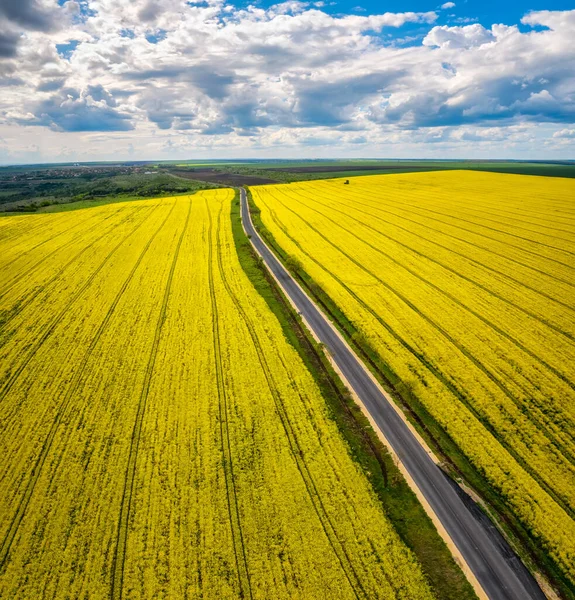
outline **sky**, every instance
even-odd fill
[[[167,0],[0,0],[0,164],[110,160],[216,159],[239,158],[495,158],[554,160],[575,159],[575,9],[563,0],[494,1],[460,0],[436,4],[425,0],[244,2]]]

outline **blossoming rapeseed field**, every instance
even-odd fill
[[[348,186],[337,180],[254,187],[252,193],[263,223],[284,251],[300,260],[304,269],[341,309],[392,370],[411,390],[526,526],[538,544],[543,546],[571,581],[575,582],[575,233],[575,181],[566,179],[458,171],[353,178]]]
[[[0,598],[310,598],[378,598],[428,599],[433,597],[416,559],[398,537],[344,443],[312,377],[294,348],[285,340],[279,322],[245,276],[235,250],[230,218],[233,191],[219,190],[183,197],[116,204],[69,213],[0,219],[0,479]]]

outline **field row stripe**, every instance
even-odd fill
[[[68,302],[57,315],[47,329],[32,347],[32,349],[21,363],[4,384],[0,392],[0,402],[4,399],[18,378],[41,347],[50,336],[76,301],[81,297],[104,267],[121,246],[142,226],[146,219],[140,223],[118,242],[106,256],[102,262],[70,299]]]
[[[347,212],[336,209],[333,205],[321,202],[314,197],[307,196],[304,197],[325,207],[339,213],[361,225],[390,240],[409,251],[433,263],[476,286],[518,310],[535,319],[560,334],[571,340],[575,340],[575,336],[550,322],[539,315],[511,301],[478,281],[463,274],[442,262],[404,242],[363,221]],[[470,257],[455,251],[417,233],[418,237],[470,262],[476,264],[480,267],[496,273],[509,280],[571,311],[575,312],[573,307],[512,277],[507,274]],[[391,224],[393,227],[414,235],[412,231],[399,225]],[[362,215],[373,216],[372,214],[350,206],[354,210]],[[349,206],[342,203],[341,206]]]
[[[30,227],[28,221],[24,220],[12,231],[12,235],[0,238],[0,248],[5,243],[15,238],[22,237],[21,230],[24,230],[26,236],[32,237],[37,234],[35,232],[39,229],[45,228],[47,223],[39,219],[38,219],[34,226]],[[75,219],[73,215],[66,215],[69,217],[64,220],[64,224]],[[54,239],[55,235],[53,235],[42,242],[42,244]],[[40,244],[38,244],[26,252],[28,252],[36,248]],[[67,233],[70,229],[66,229],[63,233]]]
[[[7,284],[0,294],[0,300],[2,300],[6,295],[20,280],[28,275],[33,271],[41,264],[57,253],[69,246],[77,242],[79,233],[70,240],[47,254],[45,254],[38,260],[30,266],[16,274]],[[84,236],[92,231],[92,230],[102,226],[102,221],[97,219],[96,219],[94,224],[80,234]],[[121,211],[117,211],[114,215],[115,216]]]
[[[126,469],[125,483],[121,501],[118,523],[118,532],[112,567],[111,596],[113,600],[121,600],[123,593],[123,580],[128,530],[140,437],[150,387],[168,304],[174,274],[184,236],[188,227],[191,211],[192,202],[190,198],[188,206],[187,216],[173,256],[166,284],[152,344],[147,364],[131,437],[130,447]]]
[[[281,204],[287,210],[298,216],[301,221],[337,251],[343,255],[354,264],[381,284],[433,327],[440,333],[494,383],[517,407],[521,411],[524,407],[511,391],[507,387],[503,381],[485,365],[468,349],[456,339],[441,325],[432,318],[424,313],[404,295],[382,279],[345,251],[335,244],[325,235],[307,221],[301,214],[297,213],[276,198],[277,202]],[[557,440],[553,432],[549,431],[547,425],[541,422],[532,414],[531,416],[539,428],[554,446],[573,463],[575,463],[575,456]],[[529,390],[515,381],[514,383],[529,396]],[[299,201],[302,205],[326,218],[322,213]],[[564,381],[575,390],[575,385],[565,377]],[[573,439],[572,435],[568,433],[569,439]],[[483,320],[489,326],[489,321]],[[399,266],[403,265],[394,260]],[[531,357],[538,359],[535,354]],[[527,351],[519,345],[517,347]],[[475,314],[470,308],[470,313]],[[514,340],[509,336],[510,341]],[[545,367],[545,362],[541,361]]]
[[[216,231],[216,239],[214,241],[212,217],[209,204],[206,199],[206,209],[208,217],[208,260],[209,286],[212,308],[212,333],[217,383],[220,431],[220,436],[223,456],[228,512],[240,592],[242,599],[246,594],[249,598],[253,597],[243,534],[233,467],[233,460],[229,430],[227,389],[225,385],[221,355],[219,323],[217,300],[214,283],[213,262],[213,244],[219,244],[219,235]],[[219,246],[216,251],[219,258]],[[217,226],[219,231],[219,220]]]
[[[521,240],[530,243],[538,245],[554,250],[572,255],[575,255],[575,252],[558,247],[530,238],[519,235],[503,230],[498,229],[473,220],[466,219],[460,216],[449,214],[419,205],[406,202],[402,199],[400,207],[407,206],[411,208],[424,211],[461,222],[469,224],[476,227],[480,227],[494,232]],[[517,226],[513,229],[522,229],[540,235],[548,235],[538,232],[536,232]],[[566,242],[569,242],[565,238],[561,238],[549,235],[548,237]],[[485,222],[494,220],[484,217]],[[446,223],[449,224],[448,220]]]
[[[542,224],[545,220],[541,218],[540,222],[535,222],[518,218],[518,216],[525,216],[519,213],[509,211],[501,210],[497,204],[493,204],[483,201],[482,208],[489,208],[489,214],[493,216],[500,216],[501,218],[513,221],[510,225],[523,230],[540,235],[546,236],[563,241],[571,241],[564,238],[549,234],[540,231],[522,227],[515,226],[515,223],[522,223],[554,231],[568,234],[572,236],[574,232],[572,228],[567,230]],[[484,216],[484,210],[476,208],[477,204],[471,204],[458,198],[457,207],[473,213],[480,213],[482,219],[492,222],[507,225],[507,224]],[[434,206],[443,207],[443,202],[434,202]],[[550,221],[555,224],[562,224],[557,222]],[[446,204],[449,205],[449,200]],[[493,207],[498,207],[498,210]]]
[[[547,271],[542,270],[489,248],[440,230],[387,209],[381,208],[342,196],[343,199],[353,203],[352,208],[356,205],[364,206],[377,212],[389,214],[403,221],[409,222],[443,236],[448,237],[494,255],[501,259],[507,260],[537,273],[555,280],[571,287],[575,287],[575,283],[557,276]],[[485,268],[485,265],[464,254],[456,252],[428,238],[420,236],[427,241],[437,245]],[[417,236],[413,231],[392,222],[392,226]],[[363,211],[357,210],[380,221],[384,222],[382,218],[372,213]],[[507,277],[526,287],[522,282],[507,276]],[[345,192],[349,196],[358,197],[352,192]],[[495,271],[504,276],[506,276],[502,271]],[[549,297],[562,305],[560,301]],[[529,288],[533,291],[538,291],[534,288]],[[364,194],[359,197],[364,198]],[[571,309],[568,305],[563,305]]]
[[[301,214],[297,213],[276,198],[276,201],[301,219],[303,223],[354,264],[377,281],[408,306],[412,310],[419,315],[440,333],[494,383],[517,407],[521,411],[524,407],[515,396],[500,379],[469,350],[431,317],[420,311],[418,307],[402,294],[346,252],[334,243],[306,220]],[[538,427],[561,454],[565,454],[571,463],[575,463],[575,457],[568,449],[563,446],[546,424],[532,416]],[[302,205],[326,218],[322,213],[299,201]],[[525,394],[529,395],[529,390],[515,381],[514,383],[523,390]],[[575,390],[574,385],[566,379],[562,379]],[[567,433],[569,439],[573,440],[572,434]],[[489,321],[483,321],[489,326]],[[532,358],[539,358],[534,354]],[[476,314],[470,309],[471,314]],[[545,366],[546,362],[540,361]],[[509,335],[510,341],[514,341]],[[404,266],[395,261],[400,266]],[[460,305],[459,301],[455,302]]]
[[[121,503],[118,524],[118,532],[112,567],[111,596],[113,600],[121,600],[123,593],[123,580],[128,530],[140,437],[150,387],[163,327],[165,321],[174,273],[179,256],[183,239],[188,227],[191,211],[192,201],[189,199],[187,216],[174,253],[164,291],[162,303],[146,368],[145,377],[141,391],[131,438],[130,447],[126,469],[125,482]],[[175,201],[172,210],[176,206]]]
[[[503,337],[507,339],[517,347],[542,365],[575,391],[575,384],[569,378],[525,346],[518,340],[485,317],[462,302],[450,293],[402,263],[368,241],[359,237],[353,230],[347,228],[324,213],[302,202],[301,203],[305,206],[343,230],[360,242],[366,245],[415,277],[452,301],[465,311],[470,313]],[[453,269],[410,248],[416,254],[437,264],[448,271],[482,289],[491,295],[507,303],[514,308],[518,309],[538,321],[570,339],[575,339],[572,335],[549,324],[531,312],[521,308],[482,285],[463,275]],[[335,208],[330,206],[329,209],[342,214],[385,238],[391,239],[399,245],[407,247],[389,236],[367,224],[362,222]],[[305,197],[311,202],[326,206],[317,200]],[[372,276],[380,280],[374,273],[365,269]]]
[[[29,254],[35,250],[61,236],[69,233],[75,229],[80,228],[85,225],[85,222],[76,218],[75,220],[73,216],[64,223],[66,223],[69,221],[76,222],[69,228],[67,228],[62,231],[51,236],[43,241],[38,243],[21,254],[17,257],[20,258]]]
[[[549,225],[544,225],[541,223],[549,223],[553,225],[564,225],[568,227],[572,224],[560,222],[547,218],[538,218],[533,215],[540,214],[548,218],[550,214],[549,210],[544,212],[532,211],[525,212],[520,209],[527,205],[522,198],[516,207],[506,197],[506,202],[507,210],[503,209],[500,201],[490,202],[489,197],[484,195],[482,198],[482,205],[489,210],[489,214],[500,215],[505,218],[566,233],[572,234],[574,229],[558,229]],[[379,182],[376,182],[380,185],[373,186],[373,184],[355,186],[370,192],[388,194],[390,190]],[[467,208],[475,212],[481,212],[476,203],[466,197],[462,199],[458,198],[457,206]],[[440,194],[433,196],[434,205],[442,207],[445,206],[449,207],[450,200]],[[526,220],[516,218],[517,216],[526,217],[532,217],[537,219],[536,221]],[[331,186],[323,185],[324,189],[329,189],[333,194],[333,183]],[[413,198],[414,194],[403,191],[406,197]]]
[[[39,456],[33,468],[23,496],[20,501],[14,516],[0,548],[0,570],[5,566],[12,544],[26,511],[38,480],[62,419],[76,391],[90,356],[98,343],[112,316],[119,302],[147,252],[151,244],[168,219],[172,212],[173,208],[147,243],[109,308],[94,337],[79,364],[79,368],[75,371],[72,379],[67,389],[63,400],[56,412],[52,425],[44,442]]]
[[[37,297],[50,285],[55,282],[70,265],[71,265],[104,237],[130,219],[130,215],[127,215],[124,219],[108,228],[108,230],[104,231],[88,245],[81,248],[82,249],[57,270],[53,276],[41,285],[37,287],[36,291],[31,294],[23,301],[16,302],[12,309],[4,311],[0,310],[0,314],[4,313],[0,325],[0,331],[6,327],[10,320],[19,314]],[[34,270],[52,255],[60,251],[65,247],[71,244],[78,243],[76,238],[46,256],[20,276],[16,278],[8,288],[0,294],[0,302],[20,280]],[[94,226],[83,232],[83,236],[93,229],[97,229],[102,224],[97,222]]]
[[[444,225],[458,229],[503,245],[535,256],[540,259],[551,261],[569,269],[575,270],[573,265],[528,249],[522,246],[518,246],[506,241],[498,239],[477,231],[427,215],[422,215],[416,211],[421,210],[443,216],[450,217],[440,212],[405,203],[393,205],[399,210],[401,210],[409,214],[436,221]],[[575,255],[575,253],[539,242],[511,234],[505,234],[507,235],[557,251],[566,253],[571,255]],[[362,195],[368,199],[378,200],[379,205],[388,206],[387,204],[381,202],[381,198],[374,198],[370,193]],[[475,223],[456,217],[451,217],[455,220],[476,225]],[[415,211],[403,208],[405,206],[417,209]],[[483,225],[484,228],[495,231],[500,231]],[[499,232],[503,234],[506,232]]]

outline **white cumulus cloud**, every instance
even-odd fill
[[[523,31],[512,25],[435,26],[436,12],[331,15],[317,2],[287,1],[265,9],[250,5],[243,9],[219,0],[188,2],[184,0],[69,0],[61,4],[54,0],[5,0],[0,7],[0,136],[28,147],[36,141],[40,127],[44,141],[55,146],[60,135],[68,148],[85,146],[86,135],[124,136],[142,157],[148,152],[223,147],[232,145],[249,151],[269,147],[333,147],[366,152],[397,145],[407,149],[426,142],[442,148],[475,148],[474,140],[486,141],[497,133],[527,147],[533,137],[512,128],[527,127],[544,133],[551,140],[565,139],[575,119],[575,11],[539,11],[526,14],[521,23],[538,29]],[[426,33],[402,45],[394,41],[405,24],[415,24]],[[110,143],[90,137],[92,145],[109,150]]]

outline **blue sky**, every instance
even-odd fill
[[[546,2],[540,0],[535,2],[523,2],[515,0],[503,1],[485,0],[468,0],[461,2],[457,2],[454,8],[441,12],[437,22],[440,25],[453,23],[457,19],[471,19],[489,28],[493,23],[500,23],[511,25],[519,23],[524,14],[531,11],[545,10],[558,11],[570,10],[574,8],[574,3],[566,0],[553,0]],[[393,12],[398,13],[410,11],[417,12],[426,12],[432,10],[440,11],[442,2],[435,4],[421,0],[406,2],[402,0],[392,0],[385,2],[380,2],[376,0],[365,1],[347,0],[327,1],[321,9],[330,14],[378,14],[386,12]],[[237,4],[245,6],[251,4],[267,8],[276,3],[267,1],[259,2],[243,2]]]
[[[509,2],[389,3],[322,0],[228,4],[223,0],[1,0],[0,13],[0,163],[179,158],[372,157],[575,159],[575,12],[565,1],[537,5]]]

